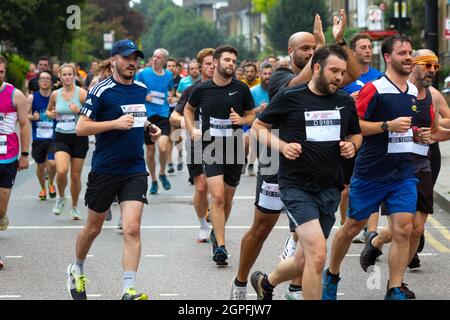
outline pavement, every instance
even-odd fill
[[[434,190],[434,197],[435,203],[450,213],[450,150],[450,141],[445,141],[447,142],[440,143],[441,157],[441,170],[437,181]]]

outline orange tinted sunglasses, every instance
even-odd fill
[[[429,69],[434,68],[435,71],[439,71],[441,66],[440,64],[431,63],[421,62],[418,62],[414,64],[423,65],[424,65],[426,69]]]

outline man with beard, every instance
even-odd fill
[[[123,300],[147,300],[146,294],[136,292],[134,284],[141,253],[140,226],[144,203],[147,204],[147,173],[145,165],[143,145],[144,141],[144,131],[154,142],[161,134],[160,128],[148,126],[145,103],[147,92],[145,85],[134,80],[139,57],[144,58],[143,54],[131,40],[121,40],[114,44],[112,50],[112,63],[113,75],[97,85],[90,91],[76,128],[77,135],[82,136],[96,135],[96,149],[92,161],[92,168],[87,185],[85,201],[89,209],[87,223],[79,235],[76,244],[76,260],[67,267],[67,288],[74,300],[86,300],[84,264],[88,253],[94,241],[101,231],[107,213],[116,196],[120,205],[124,239],[123,260]]]
[[[241,80],[246,84],[247,84],[250,89],[260,84],[260,78],[258,78],[258,75],[256,63],[250,62],[246,64],[245,63],[244,70],[245,78]]]
[[[344,225],[338,230],[333,239],[330,266],[323,273],[323,300],[336,300],[341,264],[351,244],[352,240],[364,227],[372,213],[378,210],[381,203],[385,204],[392,234],[392,242],[389,255],[389,280],[385,300],[405,300],[407,297],[401,289],[404,272],[409,261],[410,240],[417,200],[415,168],[411,155],[415,139],[422,141],[421,130],[413,130],[412,123],[417,101],[417,88],[408,79],[412,69],[412,41],[403,35],[396,35],[383,40],[382,51],[387,68],[384,76],[364,86],[360,92],[356,103],[362,132],[365,139],[356,159],[354,172],[351,182],[349,198],[349,211]]]
[[[194,125],[196,108],[200,108],[203,139],[203,166],[212,200],[211,211],[211,217],[213,228],[210,236],[213,244],[213,261],[220,266],[227,265],[228,253],[225,246],[225,225],[231,213],[233,197],[240,180],[241,172],[244,161],[242,141],[242,125],[251,124],[255,118],[254,111],[254,103],[249,88],[243,83],[233,78],[236,67],[238,52],[235,48],[228,46],[221,46],[216,49],[213,57],[213,61],[215,69],[213,79],[198,85],[193,91],[184,110],[185,121],[186,127],[195,141],[202,138]]]
[[[341,191],[343,187],[342,158],[352,158],[361,144],[362,138],[354,101],[346,94],[337,90],[341,84],[346,72],[348,55],[339,45],[321,47],[314,54],[311,64],[313,74],[311,82],[292,88],[286,88],[274,97],[265,111],[261,114],[252,126],[252,131],[261,141],[278,150],[280,155],[280,164],[278,176],[279,191],[289,219],[291,231],[296,233],[299,239],[299,246],[296,251],[295,257],[291,257],[279,263],[274,271],[267,276],[258,270],[252,274],[251,282],[260,300],[271,300],[274,287],[283,282],[303,274],[303,298],[317,300],[321,298],[321,275],[326,259],[326,241],[335,222],[335,213],[339,204]],[[274,127],[279,129],[279,138],[270,130]]]
[[[413,58],[413,67],[409,80],[418,88],[417,104],[414,110],[412,122],[414,130],[418,132],[413,151],[413,161],[415,165],[415,174],[419,181],[417,185],[417,192],[418,196],[416,212],[413,223],[413,228],[409,245],[409,258],[408,263],[410,268],[416,268],[420,266],[420,261],[416,252],[421,250],[419,247],[420,239],[423,234],[426,221],[429,214],[433,214],[433,184],[429,148],[430,134],[433,141],[444,141],[450,138],[450,131],[439,126],[440,97],[440,93],[431,87],[434,78],[440,67],[438,58],[433,51],[426,49],[414,51]],[[378,234],[375,232],[371,234],[362,252],[360,261],[362,268],[366,271],[369,266],[374,264],[383,244],[391,242],[392,238],[391,233],[389,228],[385,228]],[[402,283],[401,289],[409,299],[415,298],[415,294]]]

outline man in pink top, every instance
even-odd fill
[[[29,164],[28,155],[29,157],[30,129],[27,113],[26,100],[24,94],[5,81],[7,63],[6,59],[0,56],[0,232],[7,229],[9,222],[6,213],[12,187],[14,183],[17,171],[28,169]],[[16,123],[19,122],[20,128],[21,154],[19,158],[19,139],[15,131]],[[0,268],[4,267],[4,262],[0,256]]]

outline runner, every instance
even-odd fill
[[[52,74],[48,71],[44,71],[39,74],[39,91],[29,96],[27,100],[28,108],[28,117],[32,124],[32,135],[33,139],[32,148],[32,156],[37,165],[36,174],[41,187],[39,195],[39,199],[43,201],[47,200],[46,174],[48,178],[48,187],[49,195],[52,199],[56,197],[56,190],[54,184],[54,179],[56,172],[56,167],[54,153],[54,142],[55,128],[56,124],[54,120],[50,119],[45,115],[52,91]]]
[[[353,99],[346,94],[337,90],[342,83],[347,67],[348,55],[339,45],[321,47],[314,54],[311,61],[313,76],[311,82],[281,92],[272,100],[267,108],[254,123],[252,130],[263,142],[280,151],[279,184],[280,194],[289,218],[291,231],[296,233],[300,243],[295,256],[279,263],[274,272],[267,276],[258,270],[252,274],[251,281],[259,300],[271,300],[274,287],[286,280],[290,280],[303,274],[302,289],[304,299],[321,299],[321,275],[326,259],[326,241],[335,222],[335,215],[340,199],[340,192],[343,186],[342,158],[350,158],[354,156],[362,141],[357,114]],[[279,128],[279,138],[270,132],[273,126]],[[266,141],[261,137],[268,137]]]
[[[186,144],[187,149],[191,151],[188,154],[187,165],[189,173],[189,177],[193,180],[195,188],[193,202],[200,224],[200,228],[197,240],[200,244],[208,241],[210,233],[210,225],[207,220],[208,204],[208,194],[206,177],[203,171],[203,167],[201,163],[201,145],[198,141],[196,146],[187,131],[188,138]],[[214,49],[210,48],[200,50],[197,56],[198,63],[200,64],[201,75],[201,79],[197,81],[191,86],[184,91],[177,106],[170,119],[172,125],[176,128],[181,128],[185,129],[185,121],[183,115],[186,104],[194,88],[201,83],[211,80],[214,74],[213,57],[214,53]],[[198,124],[200,120],[199,109],[195,114],[195,120]],[[199,130],[198,125],[195,129]],[[199,161],[196,162],[196,156]]]
[[[171,72],[164,69],[170,54],[166,49],[161,48],[154,51],[152,61],[152,67],[147,68],[137,75],[137,80],[145,84],[148,90],[147,101],[146,105],[148,120],[157,126],[162,129],[162,137],[158,140],[159,161],[160,165],[159,178],[165,190],[171,190],[171,185],[166,176],[166,165],[168,162],[169,152],[171,152],[170,143],[170,127],[169,116],[170,110],[168,101],[174,94],[174,89],[173,76]],[[159,188],[156,176],[156,169],[155,156],[156,152],[155,145],[146,135],[145,140],[147,155],[147,163],[150,173],[152,181],[150,192],[151,196],[157,194]]]
[[[258,76],[258,69],[255,63],[251,62],[249,62],[244,66],[244,70],[245,78],[241,80],[243,81],[250,89],[260,84],[261,82],[259,77]]]
[[[401,35],[385,38],[382,47],[382,51],[387,67],[385,75],[379,79],[365,85],[359,94],[357,101],[357,106],[362,132],[365,138],[356,160],[349,196],[349,209],[348,216],[344,224],[335,234],[332,245],[330,266],[323,273],[323,300],[336,300],[341,263],[351,244],[352,239],[358,234],[367,223],[369,217],[384,202],[386,206],[393,237],[389,255],[389,280],[385,300],[403,300],[408,299],[401,290],[404,272],[409,261],[409,245],[417,201],[416,180],[414,175],[415,167],[411,157],[413,142],[413,136],[417,137],[418,131],[413,132],[411,121],[417,99],[417,88],[407,79],[412,70],[412,44],[410,39]]]
[[[100,234],[106,214],[116,196],[119,200],[123,224],[124,245],[123,252],[123,291],[122,300],[147,300],[147,295],[136,291],[134,285],[141,252],[140,227],[144,203],[147,204],[146,192],[148,183],[144,157],[144,126],[147,120],[145,105],[147,90],[143,84],[133,80],[137,69],[138,57],[144,57],[133,42],[128,40],[121,40],[114,44],[112,50],[113,76],[100,83],[90,91],[87,101],[84,105],[77,127],[77,134],[81,136],[96,135],[96,151],[93,156],[92,167],[87,186],[85,201],[89,209],[87,224],[78,236],[76,247],[76,260],[67,267],[67,288],[74,300],[86,300],[86,279],[84,271],[84,263],[90,248],[96,238]],[[150,136],[155,142],[162,132],[156,127],[156,132]]]
[[[5,82],[7,66],[7,62],[5,58],[0,55],[0,231],[6,230],[9,225],[9,220],[7,216],[7,210],[12,188],[14,184],[17,171],[21,171],[27,169],[29,165],[29,159],[30,129],[27,113],[26,99],[23,93],[10,84]],[[20,143],[18,136],[15,131],[17,122],[19,124],[20,136]],[[5,261],[0,256],[0,269],[4,267]]]
[[[50,99],[46,114],[50,119],[56,119],[55,151],[56,167],[56,176],[58,196],[57,200],[53,208],[53,213],[58,216],[62,214],[64,209],[66,200],[65,193],[66,187],[68,182],[67,178],[70,166],[70,189],[72,201],[72,206],[70,212],[70,216],[72,220],[80,220],[81,218],[78,206],[79,195],[81,191],[81,174],[85,158],[89,148],[89,142],[88,137],[78,137],[75,130],[82,104],[86,101],[87,92],[74,84],[76,71],[74,66],[70,64],[65,64],[61,66],[61,78],[63,86],[62,88],[53,92]]]
[[[207,179],[208,189],[212,197],[211,216],[213,227],[211,234],[213,246],[213,260],[218,266],[227,265],[228,253],[225,246],[225,226],[231,212],[233,199],[236,189],[239,184],[244,157],[242,143],[242,125],[253,123],[254,117],[254,103],[250,91],[246,85],[232,78],[237,64],[238,53],[235,48],[228,46],[221,46],[215,50],[213,59],[215,69],[213,79],[197,86],[193,91],[185,108],[184,112],[186,127],[195,140],[201,138],[199,132],[195,130],[194,122],[196,109],[200,108],[201,116],[203,141],[203,166]]]
[[[433,185],[430,160],[429,157],[429,142],[431,137],[434,141],[442,141],[450,139],[450,131],[439,126],[439,122],[440,100],[438,95],[431,90],[432,82],[440,67],[438,58],[431,50],[423,49],[414,52],[413,57],[413,69],[409,79],[418,89],[417,104],[413,114],[413,129],[418,132],[413,153],[413,160],[416,169],[415,174],[419,181],[417,185],[417,191],[418,197],[416,211],[413,223],[413,229],[410,240],[409,249],[409,268],[416,268],[420,267],[420,261],[416,252],[423,250],[423,243],[420,241],[424,231],[426,221],[429,214],[433,214]],[[375,260],[382,248],[383,244],[391,242],[392,238],[389,228],[384,228],[380,233],[374,232],[370,233],[369,237],[364,249],[361,254],[360,262],[364,272],[370,266],[375,264]],[[408,299],[415,299],[415,293],[408,289],[406,284],[402,283],[401,289]]]

